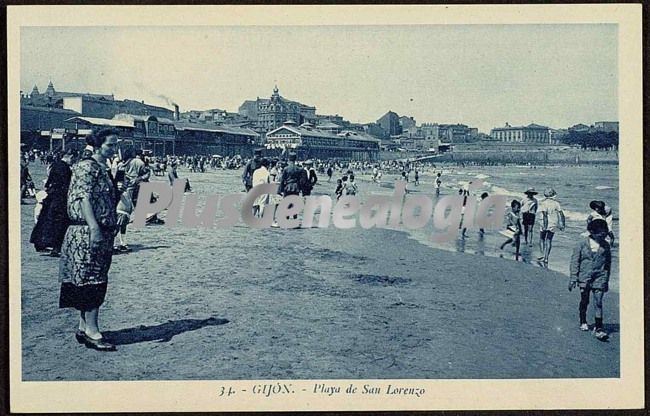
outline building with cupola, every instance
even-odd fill
[[[316,108],[311,106],[287,99],[280,95],[278,87],[276,85],[270,98],[257,98],[257,100],[246,100],[239,108],[239,114],[246,116],[248,120],[254,121],[257,127],[264,131],[269,131],[282,126],[285,121],[291,120],[299,124],[306,122],[312,122],[316,120]]]

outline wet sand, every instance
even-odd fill
[[[22,205],[22,336],[24,380],[169,380],[208,379],[374,379],[619,377],[618,295],[606,294],[604,303],[609,342],[598,342],[592,335],[578,330],[577,308],[580,294],[566,291],[567,277],[553,271],[502,259],[443,251],[422,245],[403,232],[390,230],[276,229],[255,230],[242,225],[224,229],[194,229],[153,226],[129,230],[128,240],[134,252],[114,256],[106,301],[99,314],[105,336],[119,346],[117,352],[105,353],[89,350],[74,341],[77,311],[58,309],[58,260],[36,253],[28,242],[33,223],[33,205]],[[197,195],[237,190],[240,171],[223,171],[194,174],[181,170],[180,176],[190,176]],[[36,165],[30,168],[37,183],[43,176],[42,169]],[[316,192],[327,192],[334,184],[317,185]]]

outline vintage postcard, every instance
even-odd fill
[[[8,10],[8,71],[10,267],[10,399],[13,412],[553,409],[643,408],[644,404],[643,353],[642,77],[641,6],[632,4],[586,5],[448,6],[10,6]]]

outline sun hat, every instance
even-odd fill
[[[553,197],[557,195],[556,191],[551,187],[547,187],[544,192],[544,196],[549,198]]]
[[[524,193],[525,194],[535,195],[538,194],[533,187],[531,187],[527,189]]]
[[[595,201],[591,201],[589,205],[592,210],[599,211],[605,211],[605,204],[603,201],[597,200],[593,200]]]

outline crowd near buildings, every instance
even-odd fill
[[[244,101],[235,113],[220,109],[181,111],[178,105],[168,99],[169,108],[147,104],[143,101],[126,99],[120,100],[111,95],[90,93],[57,91],[51,81],[43,94],[35,85],[30,94],[21,92],[21,143],[31,148],[52,149],[82,146],[84,138],[92,131],[107,127],[118,129],[122,140],[155,156],[193,154],[197,155],[250,156],[255,148],[264,148],[266,153],[275,156],[291,151],[296,152],[300,159],[315,158],[378,161],[381,152],[442,152],[466,143],[517,145],[558,145],[562,138],[574,132],[618,132],[618,121],[599,121],[590,126],[580,124],[564,129],[555,129],[534,123],[524,126],[512,126],[508,123],[492,129],[489,135],[479,132],[477,128],[458,123],[417,122],[413,117],[388,111],[374,122],[364,123],[352,123],[340,115],[318,114],[315,106],[293,101],[282,96],[276,85],[270,97]]]

